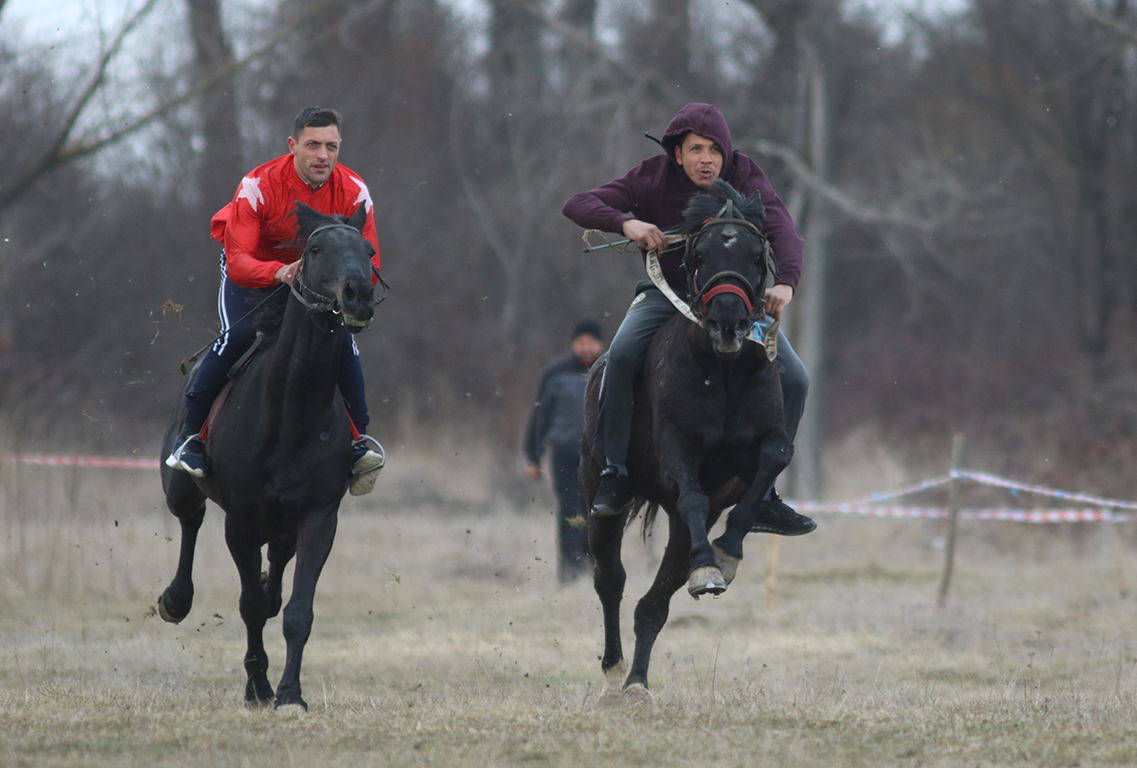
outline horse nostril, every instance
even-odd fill
[[[346,286],[343,292],[343,297],[346,302],[354,302],[356,299],[356,293],[355,289],[351,286]]]

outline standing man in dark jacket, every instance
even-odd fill
[[[593,321],[583,320],[573,329],[571,354],[554,361],[544,372],[526,434],[524,449],[528,475],[535,480],[541,479],[540,464],[547,444],[550,449],[550,470],[559,505],[558,518],[558,578],[563,583],[568,582],[587,571],[590,563],[586,528],[582,525],[587,512],[578,479],[581,437],[584,426],[584,396],[588,371],[603,351],[601,328]]]
[[[777,320],[792,299],[801,273],[804,243],[785,206],[758,165],[750,157],[732,149],[731,133],[722,114],[712,105],[694,103],[683,107],[670,122],[660,143],[665,152],[646,159],[623,176],[590,191],[574,195],[564,205],[563,214],[582,227],[622,234],[639,245],[643,252],[658,250],[661,268],[669,285],[682,297],[688,288],[682,264],[683,244],[668,250],[664,232],[680,226],[688,199],[720,177],[746,197],[759,191],[766,210],[762,228],[769,239],[777,266],[777,282],[766,293],[766,312]],[[600,485],[591,509],[593,515],[618,515],[633,502],[625,463],[631,428],[634,379],[655,331],[678,310],[649,280],[637,284],[637,294],[612,341],[601,386],[594,450],[604,452],[608,465],[600,472]],[[796,434],[808,388],[808,375],[784,335],[779,333],[777,363],[781,377],[787,434],[792,442]],[[816,523],[784,504],[773,489],[757,508],[753,531],[787,535],[802,535],[815,529]]]

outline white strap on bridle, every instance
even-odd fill
[[[684,317],[702,327],[703,323],[687,302],[678,296],[665,279],[656,250],[647,251],[646,266],[648,275],[653,283]],[[765,315],[763,320],[755,322],[746,338],[751,341],[762,344],[767,360],[772,361],[777,357],[777,339],[780,321]],[[688,235],[665,235],[668,246],[686,240]]]

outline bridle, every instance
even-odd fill
[[[336,317],[337,322],[341,325],[345,323],[339,303],[337,298],[325,295],[307,286],[303,280],[303,255],[298,270],[290,285],[292,295],[311,313],[330,313]],[[358,229],[348,224],[340,223],[329,223],[318,226],[308,235],[305,245],[305,249],[315,235],[326,230],[340,228],[349,230],[358,236],[362,236]],[[373,263],[371,267],[373,273],[383,287],[383,293],[372,301],[372,305],[376,306],[386,299],[389,286]]]
[[[759,320],[765,315],[765,290],[773,281],[776,271],[768,239],[758,227],[741,216],[729,198],[715,216],[705,220],[699,230],[687,237],[683,261],[687,277],[691,308],[701,321],[705,316],[709,302],[716,296],[726,293],[735,294],[742,299],[752,321]],[[763,268],[761,272],[763,281],[760,291],[738,272],[726,270],[715,273],[700,288],[698,284],[698,273],[702,263],[695,251],[696,241],[713,228],[729,225],[740,226],[754,233],[759,239],[762,249]],[[742,285],[737,285],[726,280],[734,280]]]

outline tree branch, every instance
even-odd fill
[[[684,106],[687,102],[671,88],[652,74],[638,71],[618,59],[584,31],[560,19],[532,0],[514,0],[522,9],[544,23],[552,31],[565,38],[571,43],[598,57],[618,72],[634,82],[642,82],[650,86],[658,98],[678,108]]]
[[[1068,4],[1082,13],[1093,21],[1124,38],[1126,47],[1137,45],[1137,28],[1125,24],[1116,18],[1108,15],[1080,0],[1066,0]]]
[[[787,146],[765,140],[758,140],[753,143],[759,153],[776,157],[782,161],[796,181],[813,192],[825,198],[847,217],[860,223],[869,224],[898,226],[925,231],[933,231],[938,225],[935,220],[920,217],[901,211],[883,211],[860,202],[847,193],[823,179],[810,168],[797,152]]]
[[[108,51],[101,57],[98,73],[85,90],[66,122],[59,141],[30,169],[9,185],[0,185],[0,213],[29,190],[43,174],[81,158],[91,155],[145,127],[170,111],[233,77],[258,59],[269,53],[295,31],[299,26],[325,6],[332,0],[320,0],[285,26],[266,43],[246,56],[178,95],[160,103],[125,127],[113,131],[100,139],[67,143],[67,138],[85,107],[97,91],[109,62],[129,30],[140,19],[137,13],[118,34]],[[157,0],[149,0],[140,13],[148,10],[156,4]]]

